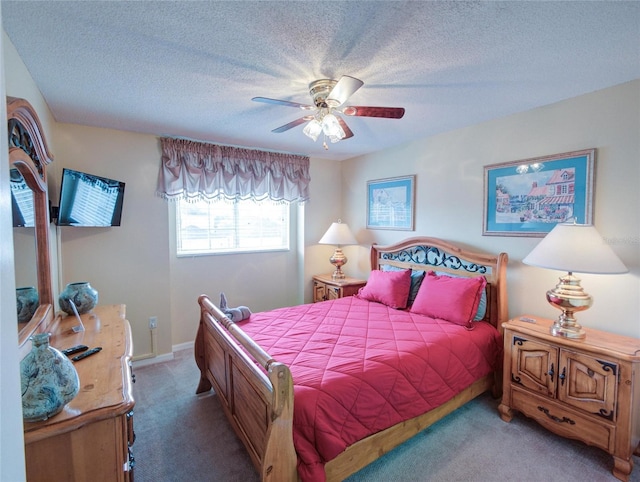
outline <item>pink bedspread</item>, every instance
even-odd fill
[[[502,341],[496,329],[484,322],[474,323],[474,329],[470,331],[459,325],[387,307],[382,304],[349,297],[340,299],[279,309],[251,315],[250,319],[238,324],[272,356],[290,367],[294,382],[294,444],[299,457],[298,470],[303,481],[324,481],[324,463],[339,455],[348,446],[369,435],[426,412],[444,403],[478,379],[494,370],[501,359]]]

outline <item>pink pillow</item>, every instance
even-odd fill
[[[407,269],[400,271],[388,271],[372,270],[365,286],[359,289],[357,296],[362,299],[378,302],[382,303],[392,308],[406,308],[411,285],[411,269]]]
[[[463,277],[455,277],[444,275],[437,276],[432,270],[424,278],[410,311],[419,314],[441,319],[471,328],[473,319],[475,315],[486,284],[486,279],[482,276],[469,278]]]

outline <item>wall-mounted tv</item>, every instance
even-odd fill
[[[63,172],[60,193],[60,199],[57,220],[57,226],[97,227],[120,226],[125,186],[124,182],[97,176],[65,168]]]
[[[10,184],[12,207],[13,227],[35,227],[34,200],[33,191],[28,187],[20,172],[13,167],[10,171]]]

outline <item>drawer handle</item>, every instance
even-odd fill
[[[554,365],[552,362],[550,370],[549,369],[548,374],[551,378],[551,381],[553,381],[554,375],[555,374],[554,369]]]
[[[549,410],[541,406],[537,406],[538,410],[544,413],[548,417],[555,422],[560,423],[567,423],[571,425],[575,425],[575,421],[572,420],[567,417],[560,418],[549,413]]]
[[[564,367],[562,372],[559,376],[559,378],[561,381],[561,385],[564,385],[564,383],[566,376],[566,367]]]

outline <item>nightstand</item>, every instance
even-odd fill
[[[503,397],[499,409],[501,418],[507,422],[511,421],[514,410],[523,413],[554,433],[601,448],[614,457],[613,476],[626,482],[634,465],[632,454],[640,455],[640,340],[586,328],[586,338],[578,340],[555,336],[548,333],[553,320],[526,315],[504,323],[504,352]]]
[[[356,294],[360,288],[366,284],[366,281],[349,277],[345,277],[344,279],[334,280],[331,274],[313,275],[313,303],[321,301],[336,299]]]

